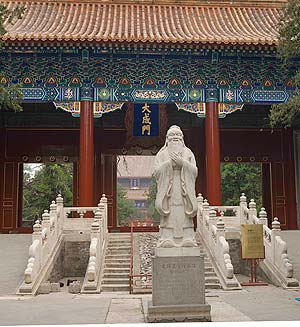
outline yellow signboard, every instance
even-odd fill
[[[241,226],[241,232],[242,254],[242,259],[264,259],[265,257],[264,245],[263,238],[263,225],[261,224],[244,224],[242,225]]]

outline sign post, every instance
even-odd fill
[[[261,286],[268,285],[267,283],[263,282],[257,280],[257,265],[259,261],[265,258],[265,252],[263,238],[263,224],[242,224],[241,227],[242,256],[242,259],[247,259],[250,266],[251,276],[249,282],[240,283],[243,286]]]

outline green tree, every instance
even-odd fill
[[[259,209],[262,205],[262,194],[261,171],[261,164],[241,163],[222,163],[221,167],[222,187],[222,205],[238,205],[240,199],[241,193],[245,193],[247,197],[248,201],[252,198],[254,199]]]
[[[284,14],[279,26],[279,35],[278,54],[285,64],[292,64],[295,70],[294,80],[295,90],[288,102],[280,104],[273,105],[271,109],[269,117],[271,126],[274,127],[279,125],[285,127],[300,127],[300,117],[299,113],[300,109],[300,93],[299,89],[300,83],[300,68],[299,64],[300,52],[300,0],[289,0],[285,9],[284,10]]]
[[[18,85],[8,85],[6,86],[0,85],[0,110],[5,110],[22,111],[21,103],[22,99],[22,93],[20,90]],[[0,36],[6,33],[6,30],[4,24],[6,22],[12,25],[16,20],[21,18],[25,10],[25,6],[18,6],[13,9],[9,9],[4,4],[0,4]],[[3,74],[0,72],[0,76]],[[1,42],[0,46],[2,46]]]
[[[128,225],[129,221],[133,219],[135,215],[137,210],[134,206],[134,202],[130,200],[127,199],[126,190],[119,184],[117,184],[117,209],[118,221],[119,225]]]
[[[155,177],[152,174],[151,181],[147,194],[148,196],[147,203],[148,201],[148,214],[155,222],[159,222],[160,216],[155,207],[155,202],[157,191],[157,185]]]
[[[41,164],[41,168],[36,170],[34,176],[31,168],[24,169],[23,180],[23,221],[28,225],[32,225],[35,219],[40,218],[44,210],[49,210],[49,206],[59,193],[63,196],[65,206],[72,206],[72,180],[73,176],[72,165],[68,164],[60,164],[56,163],[54,164]]]

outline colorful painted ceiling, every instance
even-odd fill
[[[39,1],[22,0],[16,1],[1,2],[12,8],[20,4],[25,6],[26,10],[21,20],[16,21],[13,25],[6,23],[7,33],[1,38],[11,41],[64,41],[87,42],[135,42],[225,44],[258,45],[276,45],[278,36],[276,25],[279,21],[282,10],[281,7],[285,0],[273,1],[269,0],[253,1],[165,1],[79,1],[62,0],[50,1],[41,0]]]

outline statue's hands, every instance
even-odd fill
[[[170,155],[170,156],[172,160],[177,166],[182,167],[183,163],[182,153],[181,155],[181,153],[173,152]]]

